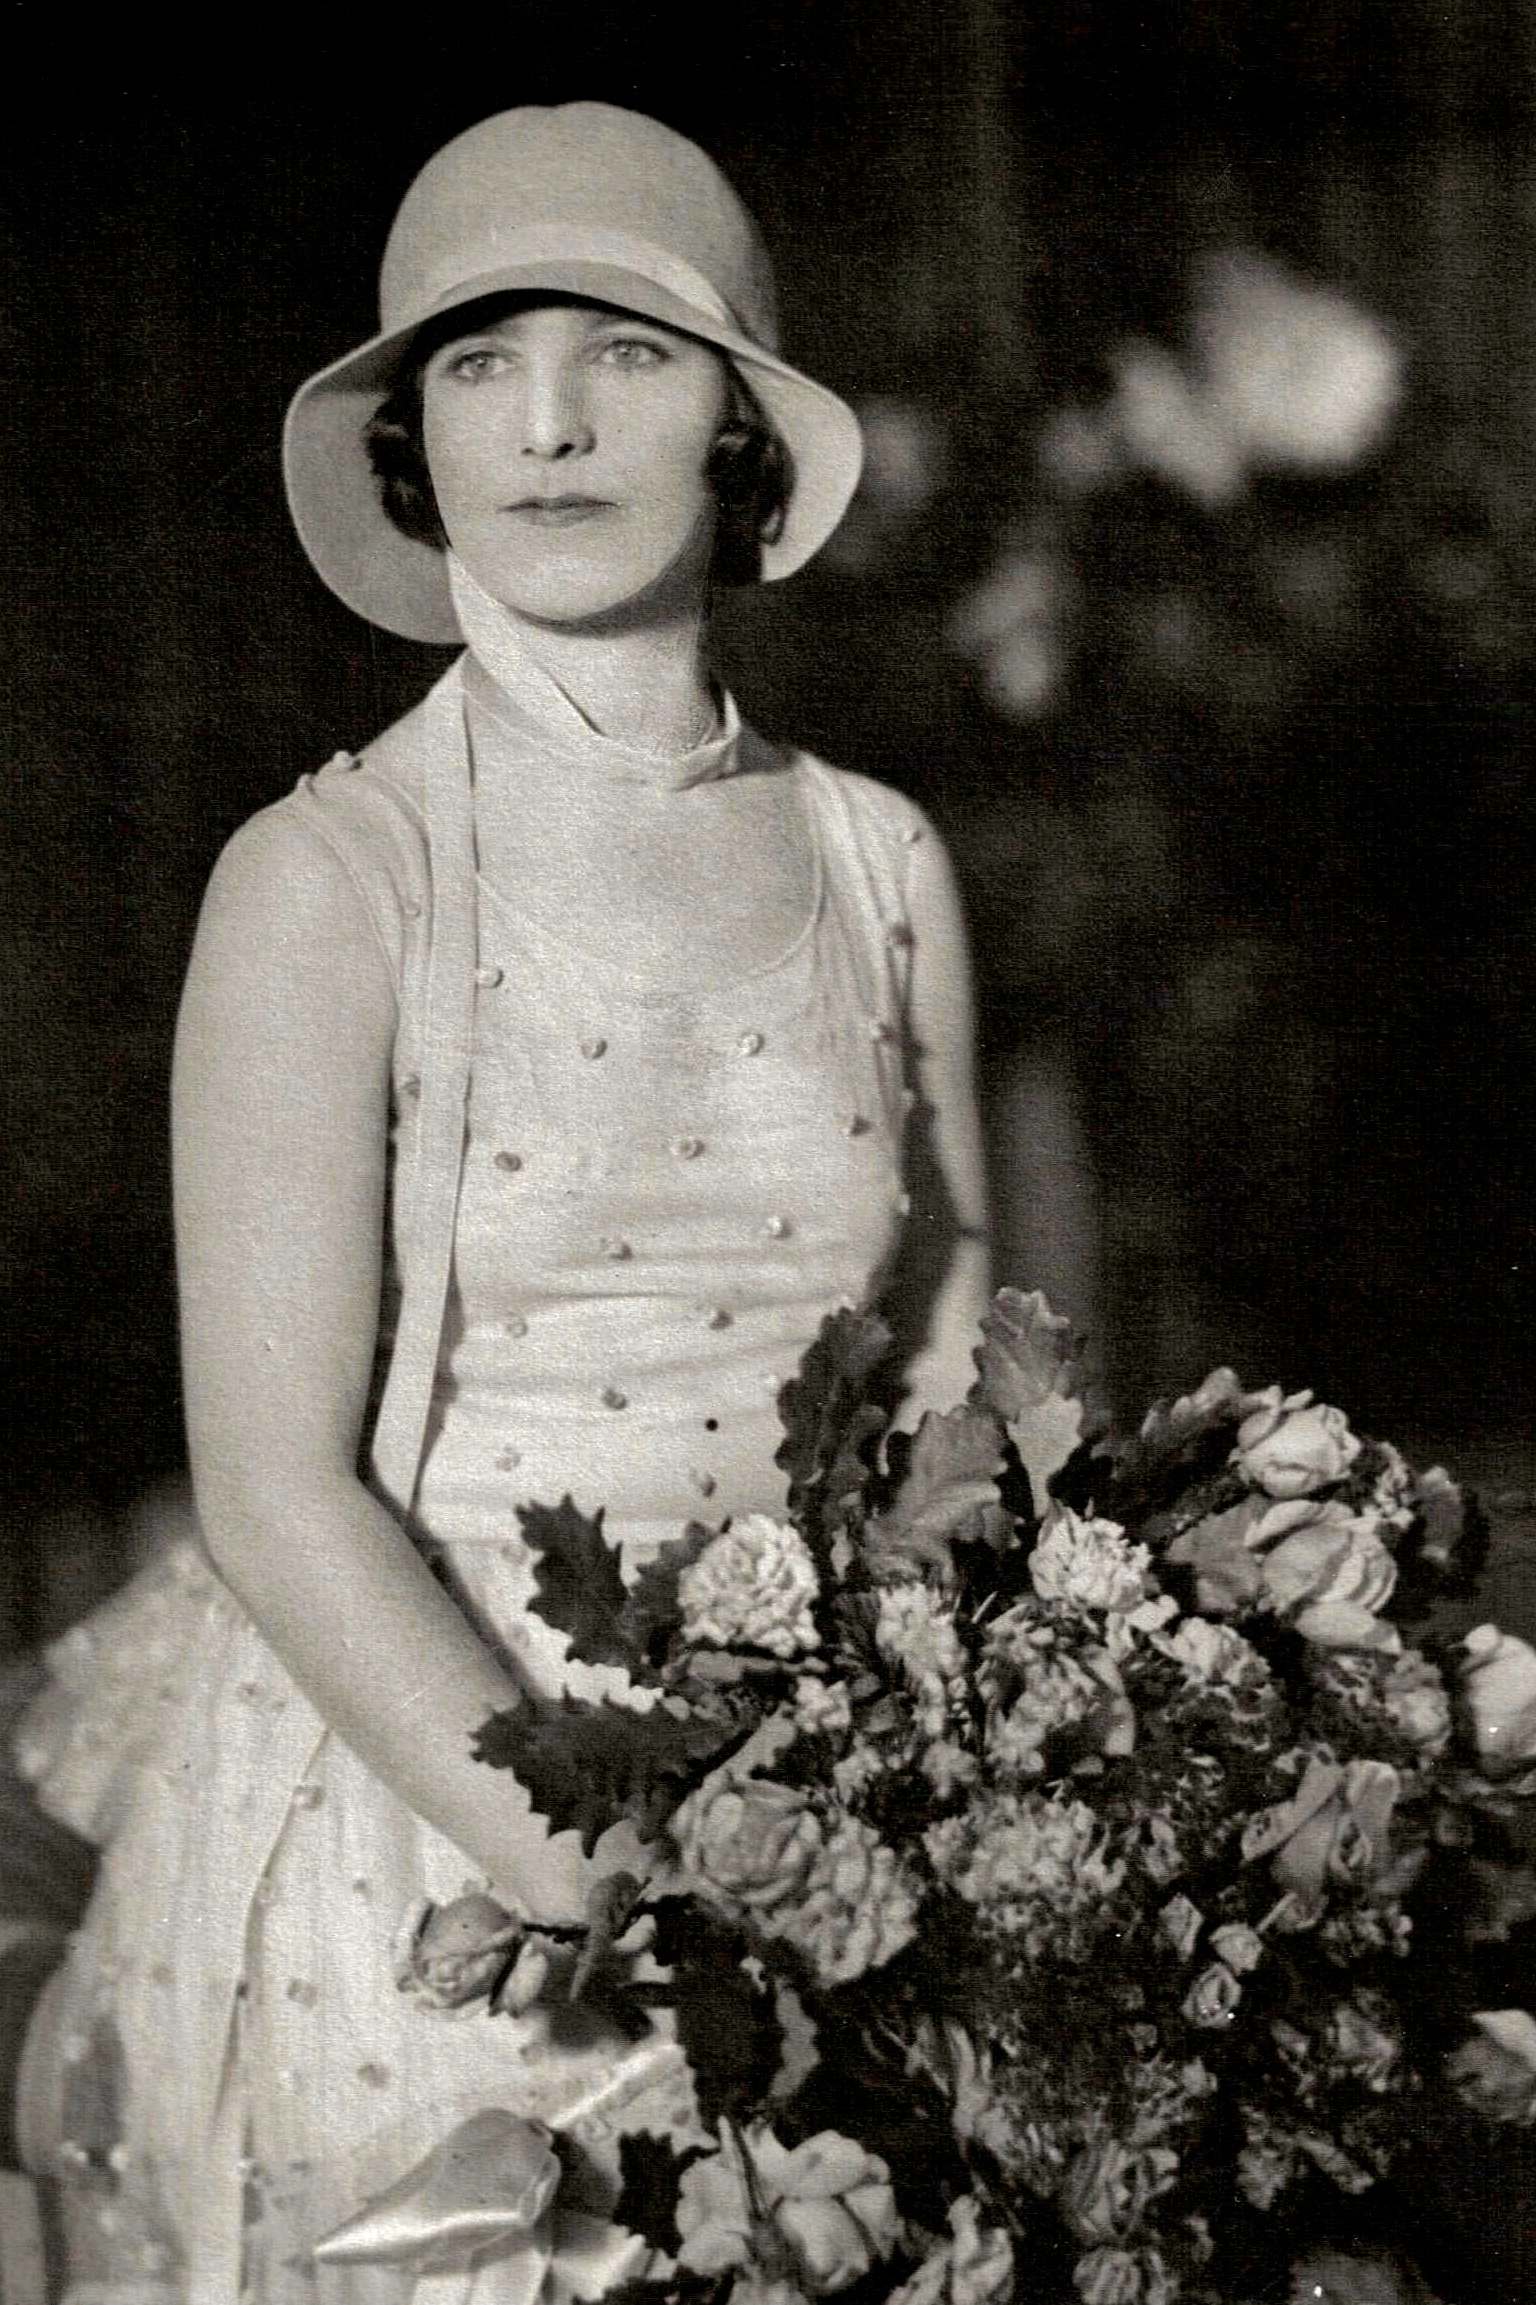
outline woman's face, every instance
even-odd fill
[[[423,371],[423,434],[427,461],[444,529],[454,551],[483,588],[512,612],[534,621],[565,625],[605,618],[652,595],[658,602],[703,589],[711,556],[715,506],[705,464],[728,407],[725,363],[704,344],[639,317],[592,305],[553,303],[520,308],[438,349]]]

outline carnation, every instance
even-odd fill
[[[1040,1774],[1044,1766],[1042,1747],[1053,1733],[1086,1720],[1104,1699],[1104,1687],[1083,1664],[1067,1653],[1036,1652],[1032,1654],[1026,1667],[1023,1691],[1006,1711],[994,1710],[988,1719],[985,1742],[988,1756],[998,1768],[1021,1774]]]
[[[847,1733],[852,1724],[852,1706],[848,1685],[844,1682],[827,1683],[814,1676],[806,1675],[797,1680],[794,1693],[793,1714],[796,1727],[803,1733],[839,1736]]]
[[[799,1532],[762,1514],[748,1514],[717,1536],[679,1578],[678,1593],[684,1637],[690,1644],[757,1648],[784,1659],[816,1649],[820,1645],[812,1611],[819,1589],[815,1563]]]
[[[1135,1609],[1146,1595],[1150,1554],[1146,1545],[1129,1545],[1120,1525],[1108,1520],[1084,1519],[1060,1503],[1053,1503],[1030,1561],[1030,1578],[1040,1599],[1064,1602],[1078,1609],[1125,1613]]]
[[[966,1661],[952,1614],[938,1594],[926,1585],[916,1583],[887,1587],[879,1595],[875,1638],[882,1655],[899,1665],[915,1697],[919,1733],[931,1739],[942,1735],[952,1705],[963,1702],[967,1686]]]
[[[1077,1925],[1103,1921],[1103,1905],[1121,1887],[1126,1869],[1124,1861],[1110,1856],[1104,1831],[1094,1812],[1080,1801],[1053,1801],[1034,1791],[1023,1796],[1004,1793],[982,1796],[968,1814],[930,1826],[924,1840],[938,1876],[998,1929],[1022,1937],[1027,1949],[1038,1956],[1060,1944],[1075,1945],[1081,1932]]]

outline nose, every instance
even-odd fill
[[[544,461],[558,461],[590,453],[594,443],[582,370],[576,359],[552,353],[529,360],[524,408],[522,454]]]

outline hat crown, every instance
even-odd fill
[[[398,212],[384,255],[379,299],[386,332],[414,325],[434,310],[461,298],[464,288],[515,263],[533,235],[552,253],[566,237],[572,256],[589,255],[606,240],[656,252],[659,271],[698,275],[733,314],[744,333],[770,349],[778,340],[769,256],[752,217],[716,166],[697,146],[660,122],[606,103],[578,102],[556,107],[518,107],[470,127],[433,156],[413,182]]]

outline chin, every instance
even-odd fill
[[[669,615],[701,598],[706,588],[712,538],[695,530],[679,541],[671,538],[654,550],[629,554],[580,550],[554,551],[510,565],[505,555],[474,554],[454,544],[472,575],[511,614],[531,623],[569,629],[620,629],[653,616]]]

